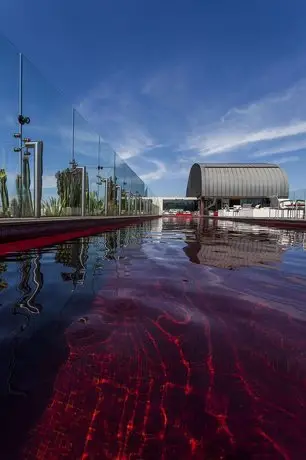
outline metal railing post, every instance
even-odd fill
[[[104,212],[105,216],[107,216],[108,212],[108,180],[106,177],[105,182],[105,190],[104,205],[104,209],[105,207]]]
[[[122,194],[122,190],[120,185],[116,185],[116,188],[120,191],[119,196],[117,199],[118,203],[118,214],[120,217],[121,213],[121,206]]]
[[[41,217],[41,212],[42,190],[42,186],[43,164],[43,141],[30,141],[25,143],[25,148],[34,148],[34,217],[39,218]]]

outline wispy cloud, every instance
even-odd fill
[[[149,158],[144,157],[141,166],[136,164],[132,165],[134,169],[144,182],[148,182],[149,183],[160,180],[164,178],[168,180],[178,179],[187,180],[190,170],[190,165],[184,164],[186,163],[172,162],[170,163],[155,159]],[[148,165],[152,165],[153,169],[148,169]]]
[[[165,163],[159,160],[150,159],[149,162],[154,165],[154,169],[151,171],[141,174],[140,172],[140,177],[144,182],[148,182],[148,183],[159,180],[163,178],[167,172],[167,169]]]
[[[253,144],[269,141],[273,141],[302,134],[306,134],[306,121],[300,122],[292,122],[292,124],[285,126],[275,126],[271,128],[263,129],[258,131],[232,132],[232,133],[219,130],[211,134],[200,136],[192,137],[187,140],[187,149],[194,150],[198,149],[201,156],[208,156],[223,153]]]
[[[137,128],[127,135],[123,136],[119,143],[117,145],[116,150],[117,152],[123,160],[127,160],[131,158],[136,157],[149,151],[155,149],[162,147],[162,144],[156,144],[152,138],[143,131]]]
[[[285,153],[283,142],[287,140],[293,142],[298,135],[300,144],[306,142],[306,108],[303,102],[306,96],[306,81],[303,80],[281,94],[266,97],[245,107],[232,108],[218,122],[207,125],[187,136],[186,141],[180,146],[180,150],[196,151],[203,157],[236,151],[244,149],[249,153],[253,154],[255,149],[261,148],[263,152],[258,152],[256,156],[266,156],[271,152]]]
[[[286,157],[282,157],[278,159],[274,162],[278,164],[283,164],[291,162],[295,162],[300,161],[300,157],[298,156],[290,156]]]
[[[288,141],[286,140],[280,145],[278,145],[274,147],[268,148],[254,152],[251,156],[255,158],[260,158],[270,156],[291,152],[294,152],[306,149],[306,138],[300,140],[292,141],[290,138]]]
[[[135,88],[126,88],[124,84],[124,78],[120,73],[114,76],[111,82],[102,82],[87,95],[79,105],[79,109],[82,113],[113,147],[122,159],[126,160],[144,154],[154,148],[160,147],[160,143],[152,136],[143,120],[143,115],[142,108],[138,100],[139,93],[142,92],[140,88],[135,92]]]

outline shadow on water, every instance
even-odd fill
[[[302,407],[306,403],[303,384],[306,377],[303,362],[305,312],[306,273],[304,267],[305,233],[282,231],[235,223],[165,218],[143,225],[67,242],[56,246],[8,256],[0,261],[1,282],[0,337],[0,458],[7,460],[106,458],[143,458],[248,460],[254,458],[305,458],[302,453],[306,446],[303,436],[305,426]]]

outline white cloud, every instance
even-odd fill
[[[185,148],[187,150],[198,150],[200,155],[204,157],[207,156],[224,153],[230,151],[253,144],[260,143],[266,141],[273,141],[302,134],[306,134],[306,121],[298,121],[286,126],[275,126],[257,131],[233,132],[218,130],[209,134],[191,137],[187,141]]]
[[[131,158],[136,157],[153,149],[161,147],[161,144],[155,144],[153,139],[145,132],[138,128],[136,128],[128,134],[124,134],[122,138],[115,148],[117,152],[123,160],[127,160]]]
[[[243,148],[251,152],[260,146],[263,150],[284,152],[282,145],[284,141],[294,141],[296,136],[305,136],[304,142],[306,142],[306,107],[304,103],[306,96],[306,81],[303,80],[281,94],[265,97],[260,100],[245,107],[234,108],[227,112],[218,122],[202,127],[201,132],[197,130],[187,137],[186,141],[180,146],[180,150],[196,150],[202,157],[232,152]],[[266,156],[262,154],[257,156]]]
[[[125,87],[124,78],[120,75],[115,75],[111,82],[102,82],[87,95],[79,105],[79,109],[92,124],[100,131],[102,126],[104,136],[114,149],[120,156],[124,160],[139,156],[154,148],[160,147],[160,145],[149,132],[143,120],[143,113],[138,101],[138,96],[133,89]]]
[[[140,178],[145,182],[150,182],[162,179],[165,175],[167,173],[167,169],[165,163],[161,162],[162,161],[150,159],[149,162],[155,165],[155,169],[152,171],[146,173],[140,174]]]
[[[300,157],[298,156],[290,156],[286,157],[282,157],[276,160],[275,159],[275,163],[279,164],[283,164],[291,162],[296,162],[300,160]]]
[[[45,174],[47,175],[43,175],[43,189],[49,189],[56,188],[57,184],[56,182],[55,173],[54,175],[50,174]]]
[[[285,141],[280,145],[262,150],[257,151],[251,155],[252,157],[257,158],[265,157],[284,153],[291,152],[300,151],[298,150],[306,149],[306,139],[303,139],[299,141],[293,141],[285,142]]]

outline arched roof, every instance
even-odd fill
[[[280,198],[288,198],[289,191],[289,187],[287,175],[278,165],[272,164],[245,164],[241,163],[223,164],[203,164],[195,163],[191,168],[187,185],[186,196],[190,196],[216,198],[260,198],[276,196]]]

